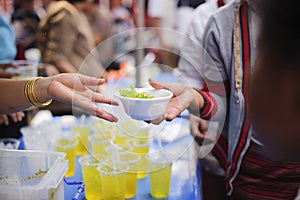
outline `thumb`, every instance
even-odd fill
[[[154,88],[157,89],[165,89],[170,90],[169,84],[167,83],[163,83],[158,81],[152,80],[154,79],[150,79],[148,80],[150,85]]]

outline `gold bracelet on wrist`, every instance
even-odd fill
[[[31,79],[26,82],[24,92],[26,100],[33,106],[38,107],[44,107],[49,105],[52,101],[53,100],[48,100],[45,102],[40,102],[37,98],[34,92],[34,88],[35,84],[38,79],[41,79],[41,77],[37,77],[32,79]]]

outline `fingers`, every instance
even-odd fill
[[[157,119],[149,121],[153,124],[156,124],[157,125],[161,123],[165,118],[163,116]]]
[[[14,68],[18,68],[18,66],[11,63],[7,63],[3,64],[0,64],[0,68],[4,69],[11,68],[9,67]]]
[[[14,113],[9,115],[10,117],[13,121],[15,123],[22,121],[22,120],[25,115],[23,112],[16,112],[18,113]]]
[[[0,115],[0,124],[4,124],[3,123],[6,125],[9,125],[9,121],[7,115]]]
[[[152,87],[156,89],[168,89],[169,90],[168,84],[167,83],[163,83],[156,81],[152,79],[149,79],[149,82]]]
[[[81,98],[81,100],[74,102],[73,106],[74,105],[82,109],[87,113],[94,116],[107,120],[111,122],[116,122],[119,120],[116,117],[109,113],[105,111],[100,109],[99,107],[92,103],[89,99],[83,98]],[[79,98],[77,97],[76,97],[77,99]]]
[[[97,86],[102,84],[106,82],[105,79],[100,79],[96,78],[83,75],[79,74],[79,78],[81,83],[86,86]]]
[[[109,113],[103,110],[102,110],[98,107],[97,107],[95,116],[96,116],[111,122],[117,122],[118,120],[116,117]]]
[[[17,76],[20,74],[16,73],[11,73],[5,72],[1,72],[0,74],[0,78],[12,78],[13,76]]]
[[[198,127],[199,131],[203,134],[207,134],[208,128],[207,122],[205,120],[199,119]]]
[[[91,101],[99,103],[102,103],[114,105],[116,106],[119,105],[118,102],[115,101],[109,98],[104,96],[104,95],[97,93],[93,92],[93,93]]]

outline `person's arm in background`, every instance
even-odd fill
[[[148,5],[148,10],[147,10],[149,18],[149,26],[152,27],[157,28],[155,31],[160,43],[161,47],[163,47],[164,49],[165,45],[162,36],[161,30],[158,28],[164,28],[162,27],[161,27],[161,23],[163,16],[163,12],[165,12],[163,9],[164,6],[163,6],[165,2],[164,2],[165,0],[160,1],[154,0],[149,0]]]
[[[211,18],[207,25],[203,40],[204,46],[203,58],[204,60],[204,79],[205,83],[203,89],[200,91],[179,83],[162,83],[150,80],[150,84],[157,89],[167,89],[173,92],[174,96],[169,103],[165,115],[162,117],[168,120],[172,120],[187,108],[190,113],[200,117],[206,120],[221,120],[225,118],[227,105],[227,98],[226,100],[228,79],[221,53],[219,49],[220,35],[215,19]],[[159,119],[152,122],[154,123],[159,123],[164,119]]]
[[[206,19],[201,8],[197,8],[194,12],[192,20],[190,24],[187,29],[186,36],[183,41],[180,50],[178,66],[178,74],[178,80],[184,84],[199,90],[203,88],[203,67],[201,58],[202,50],[203,52],[202,41],[203,34],[205,27]],[[189,115],[190,121],[190,126],[191,134],[195,137],[196,141],[200,144],[208,137],[208,132],[207,134],[208,126],[206,120],[203,120],[198,116],[191,114]]]
[[[78,74],[60,74],[51,77],[43,78],[38,79],[34,85],[33,90],[33,94],[37,97],[38,101],[42,103],[52,99],[55,100],[66,103],[68,103],[81,108],[87,113],[110,121],[117,121],[116,117],[109,113],[100,109],[94,102],[104,103],[108,104],[117,105],[117,102],[105,97],[101,94],[88,89],[88,87],[96,87],[101,85],[106,81],[103,79],[99,79]],[[25,96],[25,86],[28,80],[18,80],[0,79],[1,102],[0,107],[0,114],[7,114],[23,110],[30,107],[31,105],[28,101]]]

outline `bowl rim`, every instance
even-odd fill
[[[137,90],[151,90],[162,91],[167,93],[167,95],[162,97],[157,97],[146,99],[148,98],[137,98],[125,97],[120,95],[119,92],[121,89],[118,90],[114,92],[114,96],[119,98],[120,99],[136,101],[156,101],[167,100],[172,98],[174,94],[169,90],[165,89],[146,88],[134,88]],[[129,88],[122,88],[122,90],[125,89],[131,89]]]

